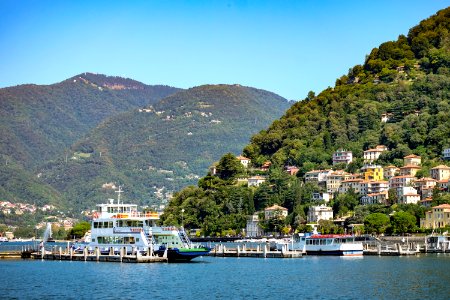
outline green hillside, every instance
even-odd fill
[[[170,203],[163,216],[165,224],[180,224],[180,210],[184,209],[184,224],[189,228],[202,228],[205,235],[226,234],[228,229],[238,231],[245,226],[246,216],[273,204],[279,204],[289,209],[289,217],[279,224],[262,224],[267,229],[284,228],[288,225],[298,228],[307,221],[305,214],[313,191],[319,191],[319,187],[303,183],[303,176],[308,170],[331,168],[332,153],[340,148],[351,150],[358,159],[347,167],[347,172],[357,172],[362,165],[363,151],[381,144],[389,148],[377,162],[383,165],[391,164],[402,165],[404,156],[413,153],[422,156],[422,176],[429,176],[428,169],[441,163],[442,149],[450,147],[450,8],[439,12],[410,30],[408,36],[401,35],[397,40],[384,43],[371,51],[364,63],[351,68],[348,73],[337,80],[334,87],[326,89],[317,96],[310,92],[307,98],[294,104],[283,117],[275,121],[266,129],[253,136],[249,145],[244,148],[243,154],[252,160],[253,167],[259,168],[266,160],[272,163],[271,169],[265,174],[268,181],[257,188],[236,185],[236,178],[247,175],[230,163],[230,157],[226,155],[221,159],[220,169],[225,169],[229,175],[207,176],[200,180],[198,187],[190,187],[179,192]],[[359,200],[355,194],[345,194],[333,202],[335,213],[344,211],[342,207],[351,210],[356,209]],[[360,208],[352,221],[361,223],[369,212],[369,208]],[[295,165],[301,169],[296,176],[290,176],[283,170],[286,165]],[[423,217],[423,208],[407,207],[416,218]],[[375,207],[376,212],[391,213],[393,208]],[[249,169],[250,174],[258,174],[255,169]],[[382,116],[388,117],[387,123],[382,121]]]
[[[35,167],[64,153],[64,149],[80,138],[87,132],[109,117],[128,110],[154,103],[162,98],[179,90],[175,88],[164,86],[149,86],[127,79],[84,73],[59,83],[51,85],[23,85],[0,89],[0,155],[16,161],[26,167]],[[123,89],[111,89],[115,84]]]
[[[225,152],[241,153],[241,149],[247,144],[251,135],[266,127],[275,119],[283,114],[290,104],[287,100],[270,92],[237,85],[206,85],[185,90],[163,99],[159,102],[144,109],[136,109],[109,119],[101,124],[72,146],[70,157],[67,162],[60,160],[51,163],[41,170],[44,180],[70,199],[72,205],[80,209],[89,208],[106,199],[101,187],[103,183],[114,182],[124,186],[125,196],[129,201],[145,204],[160,204],[166,195],[158,196],[155,192],[160,189],[162,193],[172,192],[191,184],[196,184],[199,178],[207,172],[207,168]]]
[[[70,153],[67,148],[72,144],[105,119],[125,111],[155,103],[162,98],[180,90],[166,86],[148,86],[130,79],[88,73],[84,73],[73,77],[57,84],[47,85],[23,85],[0,89],[0,158],[3,170],[0,180],[0,199],[24,203],[65,203],[65,195],[59,193],[36,176],[40,166],[52,161],[65,160]]]

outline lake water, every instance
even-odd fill
[[[169,264],[165,263],[145,264],[26,260],[1,260],[0,265],[0,299],[180,299],[364,299],[450,299],[450,254],[423,254],[416,257],[382,257],[368,256],[357,258],[306,256],[299,259],[224,258],[200,257],[189,263]]]

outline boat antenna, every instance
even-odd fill
[[[118,204],[120,204],[120,196],[123,191],[122,190],[120,185],[118,191],[114,191],[117,193],[118,193]]]

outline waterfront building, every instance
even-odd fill
[[[425,213],[425,218],[420,219],[420,224],[422,228],[441,228],[450,225],[450,204],[443,204],[438,206],[432,207],[432,210]]]
[[[431,169],[430,172],[431,177],[437,180],[437,181],[444,180],[448,180],[450,177],[450,167],[449,167],[445,165],[440,165]]]
[[[421,165],[421,157],[413,154],[409,155],[404,157],[404,166],[410,165],[414,165],[418,166]]]
[[[398,175],[400,169],[392,165],[390,165],[385,167],[384,166],[383,171],[384,177],[388,180],[393,177]]]
[[[369,149],[365,151],[364,150],[363,156],[365,164],[366,163],[371,163],[378,159],[379,157],[382,153],[383,152],[387,150],[387,147],[383,145],[378,145],[373,149]]]
[[[246,236],[249,237],[258,237],[262,236],[263,232],[262,228],[259,225],[259,212],[255,212],[253,215],[248,217],[246,227]]]
[[[331,207],[328,207],[324,205],[319,205],[321,206],[311,206],[308,211],[307,220],[308,223],[317,223],[321,220],[332,220],[333,218],[333,211]]]
[[[283,218],[283,219],[287,217],[288,213],[288,209],[280,206],[278,205],[274,205],[270,207],[269,207],[264,210],[265,220],[277,217]]]
[[[353,155],[351,151],[347,151],[343,149],[339,149],[335,152],[334,152],[332,160],[333,160],[333,165],[340,164],[338,163],[343,163],[347,164],[351,163],[353,159]]]
[[[385,179],[384,178],[383,169],[381,166],[377,165],[367,165],[363,166],[362,170],[364,173],[364,180],[376,181]]]

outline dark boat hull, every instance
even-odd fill
[[[195,258],[201,256],[208,255],[211,250],[211,248],[207,247],[204,247],[200,248],[194,248],[190,249],[184,248],[178,249],[180,248],[171,248],[167,249],[167,257],[169,262],[176,262],[176,261],[180,262],[185,261],[185,262],[190,261]],[[160,257],[164,256],[166,249],[159,249],[159,250],[155,252]]]

